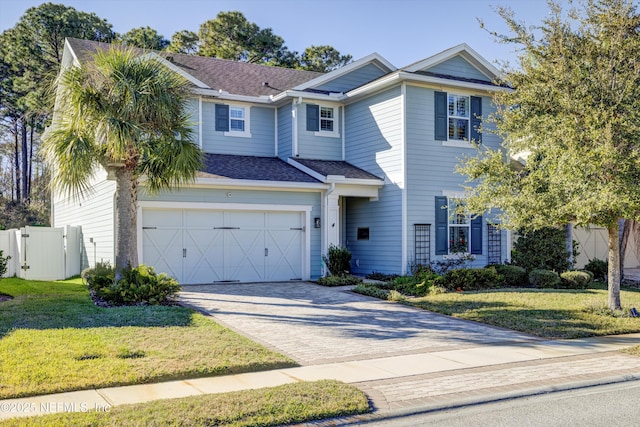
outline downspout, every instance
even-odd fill
[[[341,108],[341,117],[342,137],[342,160],[344,161],[346,160],[345,145],[345,107],[344,104]]]
[[[279,154],[278,149],[278,109],[279,108],[275,107],[274,118],[274,154],[277,158]]]
[[[292,139],[292,157],[298,157],[299,153],[298,152],[298,115],[297,113],[298,107],[302,102],[302,98],[298,96],[298,100],[292,103],[292,113],[293,119],[292,134],[293,132]]]

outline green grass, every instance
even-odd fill
[[[224,426],[274,426],[369,412],[370,410],[366,396],[356,388],[336,381],[320,381],[316,382],[294,383],[272,388],[212,395],[204,395],[185,398],[155,401],[150,403],[118,406],[111,408],[109,412],[64,413],[30,418],[16,418],[0,422],[0,426],[59,426],[63,425],[84,426]]]
[[[622,291],[621,297],[625,310],[614,312],[607,308],[607,291],[603,285],[594,285],[589,289],[579,290],[529,289],[504,289],[497,291],[484,291],[442,294],[406,300],[403,303],[431,311],[523,332],[541,337],[554,339],[573,338],[640,332],[640,318],[628,317],[628,307],[640,307],[640,290],[628,289]]]
[[[0,398],[16,397],[101,387],[155,382],[178,379],[256,371],[296,366],[294,361],[255,343],[187,308],[175,306],[144,306],[109,308],[101,308],[94,305],[80,279],[57,282],[40,282],[17,279],[1,279],[0,292],[11,296],[15,299],[0,303]]]

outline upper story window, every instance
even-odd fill
[[[469,102],[469,97],[449,94],[448,97],[448,139],[452,140],[469,141],[469,119],[470,115]]]
[[[320,132],[334,132],[334,108],[330,107],[320,106]]]
[[[480,97],[441,92],[434,92],[435,108],[435,129],[434,136],[436,140],[443,141],[443,145],[450,145],[464,147],[472,146],[468,142],[482,143],[480,130],[482,110],[482,98]]]
[[[311,104],[307,104],[306,114],[307,112],[307,123],[306,130],[314,132],[316,136],[333,137],[339,137],[337,118],[338,109],[337,107]]]
[[[231,106],[229,110],[230,123],[229,127],[231,132],[245,132],[245,107],[237,107]]]
[[[251,137],[250,128],[250,107],[248,106],[231,105],[223,104],[216,104],[215,113],[215,131],[223,131],[225,136],[247,137]]]

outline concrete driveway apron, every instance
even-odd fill
[[[289,356],[302,365],[308,365],[428,352],[477,346],[481,344],[519,342],[535,340],[532,336],[441,315],[353,293],[347,287],[329,288],[306,282],[285,282],[281,283],[220,284],[184,286],[180,296],[181,302],[211,315],[218,322],[252,339]]]

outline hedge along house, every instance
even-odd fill
[[[152,197],[140,191],[138,214],[138,260],[176,277],[182,284],[195,283],[306,280],[324,275],[322,257],[331,245],[345,246],[352,251],[352,272],[362,274],[373,272],[406,273],[411,265],[470,253],[478,266],[506,260],[509,252],[507,233],[490,225],[485,218],[449,214],[464,198],[461,185],[465,178],[454,173],[454,168],[463,154],[474,154],[471,139],[496,149],[502,144],[495,135],[478,133],[482,117],[493,111],[491,93],[503,89],[493,84],[499,71],[464,43],[399,70],[376,53],[324,74],[188,55],[140,51],[187,78],[193,85],[193,98],[189,104],[195,138],[205,155],[204,167],[194,184]],[[52,225],[82,225],[84,236],[84,265],[114,258],[114,184],[104,171],[97,171],[93,181],[94,192],[78,202],[53,194]],[[75,66],[91,60],[91,53],[110,45],[76,39],[66,39],[63,66]]]

